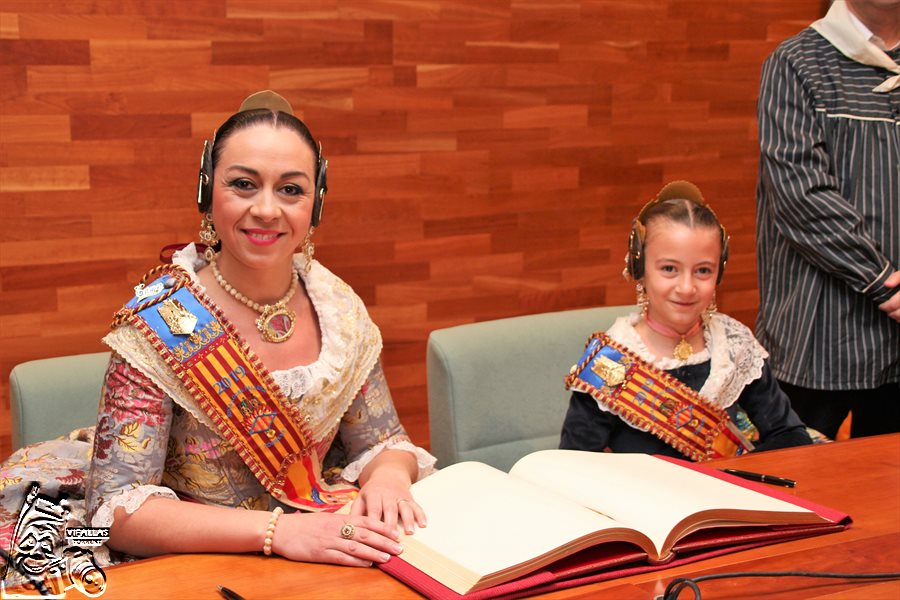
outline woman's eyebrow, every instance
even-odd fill
[[[236,164],[238,165],[231,165],[226,168],[226,170],[239,170],[251,174],[255,175],[259,175],[258,171],[252,168],[242,165]]]
[[[225,169],[226,171],[233,170],[239,170],[258,177],[260,174],[256,169],[243,165],[238,164],[236,165],[231,165]],[[291,177],[300,176],[309,179],[311,178],[306,172],[297,170],[298,171],[290,171],[280,174],[282,179]]]

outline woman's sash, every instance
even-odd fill
[[[218,433],[231,445],[266,490],[280,502],[297,508],[330,512],[336,511],[356,497],[357,489],[352,486],[330,486],[321,478],[321,462],[314,448],[305,417],[301,414],[297,405],[287,400],[265,367],[219,310],[197,289],[183,268],[164,264],[149,273],[143,280],[159,275],[152,283],[135,288],[137,295],[117,313],[113,327],[127,322],[143,334],[214,424]]]
[[[667,373],[650,365],[603,333],[599,332],[591,336],[582,357],[565,381],[568,388],[589,394],[607,409],[629,423],[649,432],[678,451],[696,461],[735,456],[751,450],[752,446],[744,437],[724,410],[709,404],[702,396]]]

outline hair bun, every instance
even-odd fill
[[[257,109],[267,109],[278,112],[278,111],[293,115],[294,113],[291,104],[282,96],[271,90],[263,90],[255,93],[247,97],[240,106],[238,112],[242,112]]]
[[[682,199],[691,201],[697,204],[704,205],[706,204],[699,188],[694,184],[685,180],[676,180],[665,185],[658,194],[655,202],[662,202],[672,199]]]

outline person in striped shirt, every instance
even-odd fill
[[[780,45],[763,65],[758,109],[761,156],[757,192],[758,267],[760,306],[756,324],[756,336],[770,352],[772,369],[797,413],[810,426],[833,438],[847,415],[852,410],[851,437],[900,431],[900,199],[900,0],[835,0],[825,17]]]

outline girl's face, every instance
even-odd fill
[[[309,228],[314,201],[315,157],[313,151],[297,133],[287,128],[258,124],[235,132],[226,141],[213,175],[213,220],[222,244],[222,262],[235,262],[252,269],[264,269],[289,263],[296,247],[301,243]]]
[[[665,218],[657,218],[648,223],[644,249],[644,276],[642,281],[649,300],[648,311],[652,319],[681,333],[690,329],[713,299],[715,291],[721,250],[721,237],[719,229],[711,227],[692,228]]]

